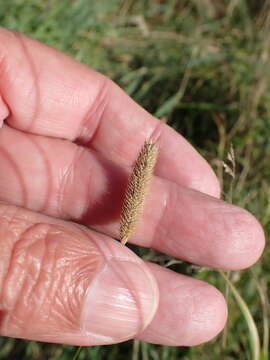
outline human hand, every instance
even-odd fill
[[[91,345],[115,343],[136,337],[149,342],[172,345],[194,345],[211,339],[223,328],[227,314],[224,297],[211,285],[144,261],[114,239],[118,236],[121,201],[131,167],[144,141],[152,136],[158,136],[159,156],[143,216],[130,242],[155,249],[170,255],[201,265],[223,269],[241,269],[252,265],[261,255],[264,245],[263,231],[254,217],[244,210],[217,199],[219,192],[217,179],[206,162],[179,134],[157,120],[136,104],[117,86],[106,78],[54,49],[16,33],[0,29],[0,120],[5,122],[0,132],[0,241],[1,335],[22,338],[79,345]]]

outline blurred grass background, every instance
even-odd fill
[[[267,238],[269,233],[270,207],[270,6],[269,0],[95,0],[0,0],[0,25],[22,32],[66,52],[113,79],[140,104],[181,133],[200,151],[213,166],[221,181],[224,198],[251,211],[263,224]],[[269,286],[270,272],[269,249],[265,250],[263,258],[251,269],[223,274],[214,270],[201,268],[183,263],[171,262],[169,258],[150,251],[143,255],[174,269],[208,281],[218,287],[228,297],[229,309],[229,320],[226,330],[210,343],[191,348],[158,346],[137,341],[111,346],[83,348],[77,359],[106,360],[116,359],[147,360],[177,360],[248,359],[269,360],[269,302]],[[0,343],[0,359],[66,360],[73,359],[77,347],[32,342],[1,338]],[[226,174],[223,161],[231,170]],[[231,147],[232,143],[235,157],[234,162]]]

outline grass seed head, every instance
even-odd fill
[[[153,174],[158,152],[158,147],[155,141],[146,141],[143,146],[137,158],[128,183],[123,205],[120,222],[120,239],[122,244],[126,244],[126,243],[134,230],[142,213],[144,203],[149,187],[150,182]]]

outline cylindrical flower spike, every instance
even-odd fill
[[[120,239],[122,244],[126,244],[126,243],[133,232],[137,224],[143,209],[144,202],[148,191],[150,182],[152,177],[158,154],[158,147],[155,141],[146,141],[141,150],[136,161],[128,183],[123,205],[120,222]]]

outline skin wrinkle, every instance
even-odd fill
[[[0,207],[3,210],[1,214],[0,212],[0,217],[6,220],[12,232],[15,236],[17,238],[19,237],[21,233],[15,225],[19,224],[17,220],[23,220],[26,225],[26,229],[33,222],[29,222],[28,219],[23,216],[21,218],[21,214],[22,212],[24,216],[24,212],[23,209],[14,205],[10,205],[4,204],[2,203]]]
[[[0,95],[0,128],[4,127],[3,126],[4,121],[7,119],[10,114],[9,108],[8,107],[1,95],[1,92]],[[0,71],[1,69],[1,62],[0,64]],[[1,74],[0,76],[1,78]]]
[[[195,190],[191,189],[185,189],[185,193],[174,191],[170,190],[172,193],[171,197],[173,205],[175,206],[171,206],[172,209],[177,208],[178,202],[182,200],[182,207],[178,207],[178,208],[184,209],[188,208],[189,213],[197,213],[197,217],[196,221],[198,226],[191,228],[186,222],[182,224],[187,238],[185,241],[182,234],[181,246],[183,254],[180,258],[196,263],[197,263],[198,259],[199,252],[203,258],[206,254],[205,251],[206,249],[204,247],[198,246],[195,250],[193,245],[190,248],[189,239],[196,238],[199,243],[203,245],[205,238],[205,230],[203,230],[204,225],[209,223],[209,219],[208,208],[202,210],[202,204],[200,203],[196,204],[195,211],[194,210],[194,206],[190,206],[191,203],[187,203],[187,195],[194,193],[194,194],[199,193]],[[168,252],[175,252],[175,244],[171,242],[167,243],[171,246],[168,246]],[[166,224],[170,231],[173,227]],[[176,189],[173,183],[171,189],[175,190]],[[213,231],[212,225],[210,229],[210,235]],[[210,198],[214,201],[221,201],[217,199]],[[187,231],[186,225],[191,229]],[[189,254],[187,259],[185,254]],[[181,214],[177,214],[179,215],[181,220]],[[197,211],[197,205],[199,208]]]
[[[84,291],[81,286],[76,286],[74,292],[71,291],[70,287],[66,288],[66,292],[68,295],[67,300],[69,301],[64,302],[64,306],[68,308],[69,311],[64,311],[64,313],[69,313],[71,314],[71,318],[75,318],[77,315],[73,310],[81,306],[81,302],[80,299],[82,299],[84,295]],[[83,269],[78,267],[76,274],[80,284],[82,283],[85,277],[85,274],[89,272],[88,271],[89,263],[85,265]],[[72,284],[72,280],[70,283]]]
[[[162,136],[162,132],[163,124],[162,122],[159,122],[151,129],[150,134],[148,134],[146,135],[146,139],[149,140],[156,142],[158,142],[157,143],[159,150],[159,155],[161,152],[161,150],[159,141]]]
[[[81,303],[80,299],[82,299],[85,292],[84,291],[80,286],[76,286],[75,289],[75,293],[70,293],[67,300],[68,300],[68,304],[66,301],[63,305],[67,305],[68,309],[71,309],[70,313],[71,311],[72,313],[72,309],[78,308],[80,306],[81,308]],[[85,264],[84,268],[81,268],[80,266],[80,271],[76,273],[77,277],[77,279],[80,279],[79,284],[84,278],[86,273],[88,273],[88,271],[89,263],[87,264]],[[77,316],[77,314],[73,313],[73,317]],[[69,293],[68,290],[70,289],[67,289],[67,293]],[[81,262],[81,258],[79,261]],[[67,311],[64,313],[68,313]],[[104,263],[104,261],[101,262]],[[75,307],[74,305],[75,303]]]
[[[66,284],[66,281],[63,281],[66,277],[67,273],[69,275],[68,271],[63,273],[61,273],[60,283]],[[67,305],[65,300],[64,303],[61,299],[62,294],[61,293],[59,304],[61,304],[62,307],[65,307]],[[69,296],[67,291],[64,291],[64,293],[69,301],[71,300],[70,296]],[[67,264],[60,264],[60,268],[66,267]],[[64,311],[63,310],[63,314],[70,314],[70,307],[68,312]],[[59,264],[55,264],[57,268],[56,271],[58,271]],[[68,284],[71,285],[71,279],[69,279]],[[64,317],[65,321],[68,320],[67,317]],[[76,272],[76,276],[78,276],[77,270]],[[72,257],[74,256],[72,253]],[[74,259],[73,260],[74,262]],[[63,280],[62,279],[63,277]],[[61,312],[60,313],[61,315]]]
[[[16,163],[12,158],[8,152],[9,151],[5,150],[1,145],[0,147],[0,155],[2,154],[7,160],[8,162],[11,166],[15,173],[16,180],[17,178],[18,180],[21,188],[22,202],[21,200],[22,204],[20,205],[23,205],[27,207],[28,202],[27,187],[23,177],[20,172],[18,167]]]
[[[99,141],[98,137],[99,133],[96,132],[95,137],[91,142],[91,146],[98,152],[106,156],[108,160],[112,160],[112,159],[116,160],[123,166],[127,166],[126,159],[126,148],[123,147],[123,138],[119,137],[119,141],[113,145],[110,149],[110,156],[108,156],[102,152],[102,150],[99,145]],[[143,131],[143,139],[141,143],[137,145],[137,139],[133,135],[126,139],[125,140],[129,142],[129,149],[133,149],[133,157],[132,161],[134,161],[139,151],[142,144],[145,140],[149,131],[147,126],[145,131],[139,128],[140,136]],[[138,123],[138,115],[134,112],[129,114],[129,123]],[[124,91],[109,79],[107,79],[111,85],[112,89],[119,95],[119,93]],[[105,129],[106,132],[106,126],[103,127],[103,122],[100,122],[99,126],[101,135],[102,138],[102,133]],[[108,103],[108,109],[104,108],[103,114],[107,117],[106,111],[110,110],[109,101]],[[118,129],[116,129],[117,137],[119,133]],[[110,112],[109,116],[111,117],[114,115]],[[115,117],[119,116],[116,112]],[[147,113],[143,108],[142,111]],[[150,132],[151,134],[152,126]],[[137,131],[136,129],[133,131]]]
[[[15,260],[15,254],[17,251],[18,247],[23,240],[26,233],[36,226],[36,224],[32,224],[27,228],[20,234],[20,238],[16,240],[13,242],[13,246],[11,248],[10,258],[8,261],[8,266],[5,277],[3,282],[3,287],[1,297],[2,298],[5,291],[7,280],[10,274],[12,274],[12,268],[14,268],[14,264]],[[24,280],[19,293],[17,292],[17,295],[15,301],[10,309],[9,305],[8,308],[9,312],[11,312],[11,316],[10,316],[5,319],[5,323],[2,327],[2,328],[6,326],[7,327],[9,322],[11,321],[13,327],[15,323],[16,328],[19,328],[19,318],[14,324],[14,319],[16,319],[16,314],[15,316],[14,308],[16,308],[19,300],[21,301],[19,294],[20,293],[23,293],[25,296],[25,291],[21,290],[25,288],[26,280],[25,276],[23,279]],[[10,217],[10,225],[13,222],[16,216],[17,212],[16,211],[11,219]],[[8,304],[10,305],[10,301]],[[12,318],[12,320],[9,319]],[[27,281],[28,283],[28,278]]]
[[[46,228],[45,238],[47,236],[49,228],[49,224],[43,224],[39,223],[37,224],[31,224],[30,227],[23,231],[18,240],[14,243],[13,248],[12,255],[13,255],[10,261],[9,271],[7,273],[7,277],[11,272],[12,274],[11,268],[14,267],[14,263],[17,263],[14,260],[17,249],[20,245],[20,243],[24,241],[27,234],[37,227],[41,226]],[[13,318],[13,314],[15,313],[14,308],[15,310],[18,306],[18,302],[21,301],[19,294],[24,294],[23,301],[27,303],[27,299],[25,297],[26,291],[24,290],[27,285],[28,287],[29,280],[25,275],[23,279],[23,283],[22,287],[17,295],[16,300],[12,308],[8,310],[12,314],[11,318]],[[37,279],[35,279],[34,284],[30,291],[28,289],[28,294],[32,294],[34,290],[35,286],[37,286],[38,282],[38,278],[39,279],[41,275],[41,271],[40,270]],[[39,310],[37,306],[40,302],[36,302],[38,303],[35,303],[35,312]],[[36,241],[40,241],[39,237],[34,240]],[[40,269],[42,269],[42,266],[40,266]],[[29,244],[26,246],[29,247]],[[31,240],[31,244],[32,246],[32,242]],[[43,254],[43,258],[44,260],[44,256]],[[8,320],[10,320],[9,317]]]
[[[174,190],[175,188],[174,184],[170,184],[167,192],[165,192],[166,195],[165,200],[162,205],[163,210],[161,215],[158,221],[152,242],[149,246],[158,249],[162,248],[162,243],[165,242],[166,244],[166,251],[170,252],[170,251],[174,252],[177,245],[177,243],[171,241],[170,231],[175,227],[171,227],[171,222],[173,225],[173,218],[167,215],[178,203],[178,199]],[[167,220],[170,219],[170,222]]]
[[[104,253],[93,236],[92,238],[91,236],[91,244],[95,246],[96,250],[96,252],[101,256],[99,268],[100,269],[96,270],[96,274],[100,273],[100,271],[102,271],[106,257],[104,254]],[[85,238],[89,239],[89,230],[81,225],[80,225],[76,223],[73,224],[81,235]],[[87,291],[84,297],[81,305],[81,309],[84,309],[84,303],[87,296]],[[88,290],[91,285],[91,282],[96,278],[94,277],[90,283],[88,287]],[[76,236],[76,233],[73,235]],[[47,335],[50,337],[50,334]],[[72,336],[73,336],[72,332],[71,335]],[[82,311],[81,314],[82,316]],[[81,320],[80,323],[82,322]]]
[[[40,91],[38,78],[35,65],[31,55],[31,51],[29,51],[23,35],[13,30],[11,32],[15,37],[17,40],[17,42],[21,48],[21,52],[24,57],[27,61],[32,76],[31,77],[32,80],[34,85],[33,88],[36,91],[31,91],[31,94],[34,99],[32,105],[32,114],[29,118],[29,124],[28,124],[24,127],[24,131],[29,131],[32,129],[34,129],[34,125],[38,118],[40,103],[41,103],[40,98]]]
[[[104,113],[106,109],[109,100],[109,96],[111,84],[111,80],[103,76],[103,81],[99,89],[94,101],[88,107],[86,114],[83,118],[82,122],[79,122],[78,133],[76,137],[75,142],[81,143],[84,145],[90,146],[94,141],[100,129]],[[93,119],[95,119],[95,127],[92,123]]]
[[[120,260],[118,261],[123,261],[127,260],[127,257],[119,257],[119,256],[116,252],[112,252],[113,248],[112,250],[108,245],[107,241],[103,241],[102,245],[103,246],[101,247],[95,238],[94,235],[91,239],[91,241],[95,244],[99,251],[103,256],[104,260],[109,261],[113,259]],[[83,227],[80,226],[82,225],[75,224],[81,231],[84,235],[88,236],[88,229]],[[108,250],[109,256],[106,252],[106,255],[103,249],[102,247],[104,247],[105,248]],[[100,233],[94,230],[93,229],[92,231],[97,233],[98,236]],[[101,234],[105,237],[107,237],[107,235],[105,234]],[[136,263],[137,263],[135,260],[133,261]]]
[[[152,239],[151,244],[146,246],[154,247],[158,250],[164,250],[164,246],[166,248],[165,252],[167,253],[176,254],[178,247],[182,254],[181,257],[182,259],[186,259],[188,253],[188,261],[191,261],[194,257],[195,263],[198,258],[193,256],[192,248],[188,239],[185,241],[182,234],[180,234],[181,238],[181,242],[173,241],[176,237],[171,232],[174,228],[175,219],[170,215],[173,213],[177,213],[180,218],[181,214],[179,213],[179,209],[184,210],[187,205],[185,205],[186,199],[186,192],[190,193],[190,194],[194,193],[194,190],[189,190],[185,189],[183,196],[181,190],[178,194],[179,186],[176,187],[175,183],[170,183],[170,186],[168,188],[168,192],[164,192],[160,189],[160,193],[167,195],[167,207],[163,210],[163,214],[157,219],[155,219],[156,227],[153,224],[153,228],[155,228],[155,233],[152,235],[151,233],[148,237]],[[198,238],[198,233],[196,229],[195,234],[191,236]],[[202,255],[203,257],[205,253],[205,249],[201,249]],[[179,205],[182,199],[185,202]],[[199,214],[204,215],[203,210]],[[205,232],[202,233],[204,240]],[[146,207],[150,210],[150,205]],[[202,223],[206,223],[203,220]]]
[[[1,301],[2,304],[3,293],[5,292],[6,283],[10,273],[12,273],[12,269],[14,264],[14,260],[16,249],[17,251],[18,244],[24,235],[29,229],[28,227],[27,229],[23,231],[20,235],[20,239],[15,240],[11,248],[10,255],[10,257],[8,261],[8,265],[7,270],[2,282],[2,290],[0,295]],[[12,308],[8,307],[7,308],[8,310],[12,312],[12,314],[15,312],[11,311],[15,308],[19,299],[19,296],[17,296],[13,305]],[[13,217],[10,220],[10,225],[13,222],[16,215],[16,212]],[[30,225],[30,229],[32,225]],[[24,287],[24,283],[23,286],[21,287]],[[5,322],[8,322],[8,318],[7,321]]]
[[[212,254],[213,247],[216,254],[215,237],[213,233],[215,228],[209,218],[209,207],[203,208],[203,204],[199,201],[196,206],[192,206],[188,203],[185,197],[186,206],[189,207],[189,213],[197,213],[197,217],[196,222],[197,226],[192,228],[188,231],[186,231],[187,235],[187,241],[183,242],[182,246],[184,246],[185,248],[185,252],[189,254],[189,261],[196,263],[200,257],[204,257],[207,261],[204,265],[208,266],[210,262],[209,259],[216,258]],[[205,240],[206,228],[209,227],[209,234],[211,234],[210,238],[209,235],[207,240],[210,244],[210,239],[212,240],[211,243],[212,245],[208,247],[208,249],[202,246]],[[221,200],[215,198],[211,198],[204,194],[199,193],[195,190],[189,190],[189,192],[193,192],[198,194],[201,198],[206,196],[211,200],[211,204],[217,202],[221,203]],[[195,249],[194,246],[189,247],[188,238],[193,239],[195,237],[200,245]],[[217,245],[221,244],[220,243],[220,227],[217,236]],[[183,224],[184,228],[187,225]],[[186,247],[183,245],[187,243]],[[223,262],[221,259],[221,263]]]
[[[34,224],[21,235],[21,240],[31,231],[35,230],[40,234],[42,233],[43,235],[42,240],[44,243],[44,244],[46,248],[46,243],[47,237],[49,230],[52,225],[48,224],[47,224],[38,223]],[[44,261],[46,253],[46,249],[44,249],[39,266],[39,270],[38,277],[37,277],[31,290],[31,292],[33,292],[34,294],[35,289],[39,283],[42,273],[41,269],[43,268]],[[41,308],[41,304],[37,302],[36,306],[35,311],[37,311]],[[36,241],[41,241],[40,237],[36,238]],[[40,304],[39,308],[38,306],[37,308],[37,304]]]
[[[69,291],[71,289],[67,289],[67,293],[69,294],[67,304],[67,308],[70,309],[71,317],[75,318],[77,315],[75,312],[75,308],[81,307],[81,302],[82,304],[83,300],[81,301],[79,300],[84,298],[84,292],[81,286],[76,286],[75,289],[74,293],[73,293]],[[85,272],[89,273],[88,272],[88,267],[89,265],[88,264],[84,266],[87,268],[83,270],[85,271],[81,274],[77,272],[77,276],[79,280],[80,278],[79,284],[83,279],[84,281]],[[68,313],[66,310],[65,313]]]
[[[50,189],[52,189],[52,181],[53,177],[52,175],[52,171],[49,160],[46,156],[46,153],[38,143],[33,136],[29,135],[31,136],[25,136],[26,139],[33,144],[40,155],[40,157],[43,161],[45,169],[46,169],[44,173],[48,176],[46,176],[46,182],[45,180],[46,187],[44,199],[44,203],[38,211],[43,212],[45,212],[48,206],[49,206],[50,198]]]
[[[59,280],[59,276],[60,276],[55,259],[56,259],[56,252],[57,248],[56,245],[53,249],[53,255],[51,255],[51,252],[49,247],[47,243],[47,256],[47,257],[52,258],[53,258],[54,262],[50,261],[49,263],[50,267],[48,271],[50,275],[54,273],[54,281],[50,281],[50,285],[46,292],[50,294],[50,297],[45,297],[45,301],[46,303],[49,299],[50,306],[49,307],[49,312],[50,313],[46,314],[46,318],[50,318],[52,313],[57,310],[58,306],[54,308],[52,305],[51,307],[52,301],[50,300],[55,299],[57,304],[57,292],[60,281]],[[55,281],[55,278],[57,278],[57,281]],[[53,229],[53,228],[54,227],[50,228]],[[50,256],[48,256],[49,253]]]
[[[5,274],[2,279],[1,285],[1,289],[0,293],[1,305],[3,301],[3,294],[5,286],[5,285],[7,281],[8,276],[11,270],[12,264],[12,258],[14,257],[14,253],[15,249],[13,245],[11,248],[10,255],[8,262],[8,265]],[[1,311],[3,306],[3,304],[1,307]],[[4,311],[6,310],[4,307]]]
[[[73,250],[68,259],[67,258],[67,263],[60,264],[58,260],[58,263],[49,261],[50,269],[49,268],[50,273],[55,275],[59,274],[58,279],[49,285],[53,285],[53,288],[51,287],[46,291],[47,295],[49,290],[50,297],[48,299],[44,294],[45,301],[55,299],[58,305],[54,308],[49,306],[50,313],[46,312],[46,319],[57,316],[57,319],[64,320],[62,323],[62,326],[70,324],[76,324],[77,320],[77,316],[72,316],[73,312],[71,311],[74,307],[69,308],[69,304],[71,304],[73,300],[73,292],[69,293],[68,288],[61,289],[59,294],[59,284],[65,284],[66,281],[69,285],[73,283],[71,280],[75,275],[77,279],[78,272],[74,271],[67,280],[66,276],[69,273],[65,271],[58,271],[67,266],[72,265],[73,262],[78,263],[79,258],[77,257],[74,258]],[[62,248],[57,245],[57,242],[50,242],[50,247],[49,251],[53,250],[53,252],[49,253],[49,257],[59,259],[59,255],[57,255],[60,250],[60,256],[63,256],[62,252],[63,252]],[[50,235],[63,234],[65,235],[65,231],[60,229],[56,229],[50,225],[49,226],[52,230]],[[53,323],[49,324],[52,330],[55,331]],[[63,301],[62,295],[63,291],[65,296]],[[70,315],[67,318],[64,314]],[[30,293],[33,294],[33,288]],[[30,227],[27,231],[31,231]],[[54,243],[55,246],[51,247]],[[93,262],[94,265],[97,262]],[[87,281],[87,276],[85,278]],[[77,303],[75,301],[75,306]],[[46,320],[43,318],[44,322]],[[95,251],[95,253],[99,253]],[[71,263],[68,262],[71,261]],[[74,317],[74,319],[71,318]]]
[[[94,209],[95,209],[95,205],[104,201],[106,205],[106,199],[103,198],[106,196],[107,187],[108,189],[109,179],[104,175],[104,182],[102,186],[102,190],[98,197],[93,199],[91,195],[93,192],[91,189],[95,187],[95,186],[92,187],[91,185],[95,179],[95,175],[94,177],[92,173],[90,175],[90,170],[87,179],[87,185],[86,187],[87,191],[83,208],[80,218],[82,220],[86,215],[87,213],[89,216],[89,209]],[[90,152],[87,148],[83,148],[84,150],[81,156],[85,154],[90,154]],[[100,170],[103,173],[105,172],[104,167],[101,167]],[[90,201],[91,197],[92,199],[92,204]],[[94,166],[94,161],[93,164]]]
[[[63,328],[66,329],[70,327],[73,328],[74,324],[77,320],[77,313],[76,315],[74,311],[72,311],[73,307],[71,303],[71,297],[67,295],[63,302],[63,300],[61,297],[62,293],[60,296],[56,293],[55,298],[55,302],[57,303],[57,307],[50,307],[51,312],[50,315],[59,320],[60,318]],[[62,282],[66,280],[64,274],[62,275],[63,279],[58,280]],[[59,330],[59,333],[61,333],[61,330]],[[56,333],[58,332],[57,330]]]
[[[161,210],[159,218],[158,218],[156,226],[154,227],[154,231],[152,236],[152,240],[148,247],[158,248],[158,244],[156,245],[160,240],[161,238],[162,240],[167,242],[167,235],[169,231],[169,227],[165,227],[166,230],[164,235],[164,230],[163,223],[165,218],[166,220],[166,215],[168,211],[168,207],[169,201],[171,197],[171,191],[170,191],[163,193],[164,196],[163,201],[161,204]],[[157,236],[159,235],[157,234],[163,234],[161,235]]]
[[[76,92],[76,88],[74,91],[74,87],[65,82],[64,84],[63,82],[63,78],[62,80],[60,74],[56,73],[55,75],[54,73],[54,86],[57,88],[61,87],[63,88],[62,95],[61,97],[55,98],[55,96],[49,91],[46,95],[46,100],[48,100],[48,103],[53,107],[61,105],[67,106],[71,105],[71,107],[78,108],[79,105],[80,107],[80,95]],[[42,69],[40,69],[41,74],[43,73]],[[72,141],[72,138],[68,139]]]
[[[74,151],[73,153],[73,157],[70,162],[70,163],[63,174],[58,186],[58,191],[56,196],[58,200],[57,203],[57,208],[58,216],[61,217],[65,217],[64,204],[65,196],[66,192],[66,188],[70,180],[72,174],[73,178],[74,176],[75,168],[75,164],[77,160],[81,157],[82,154],[84,149],[80,146],[76,146]],[[87,196],[85,200],[89,199]],[[87,207],[85,203],[84,208]],[[84,202],[87,203],[87,201]]]

